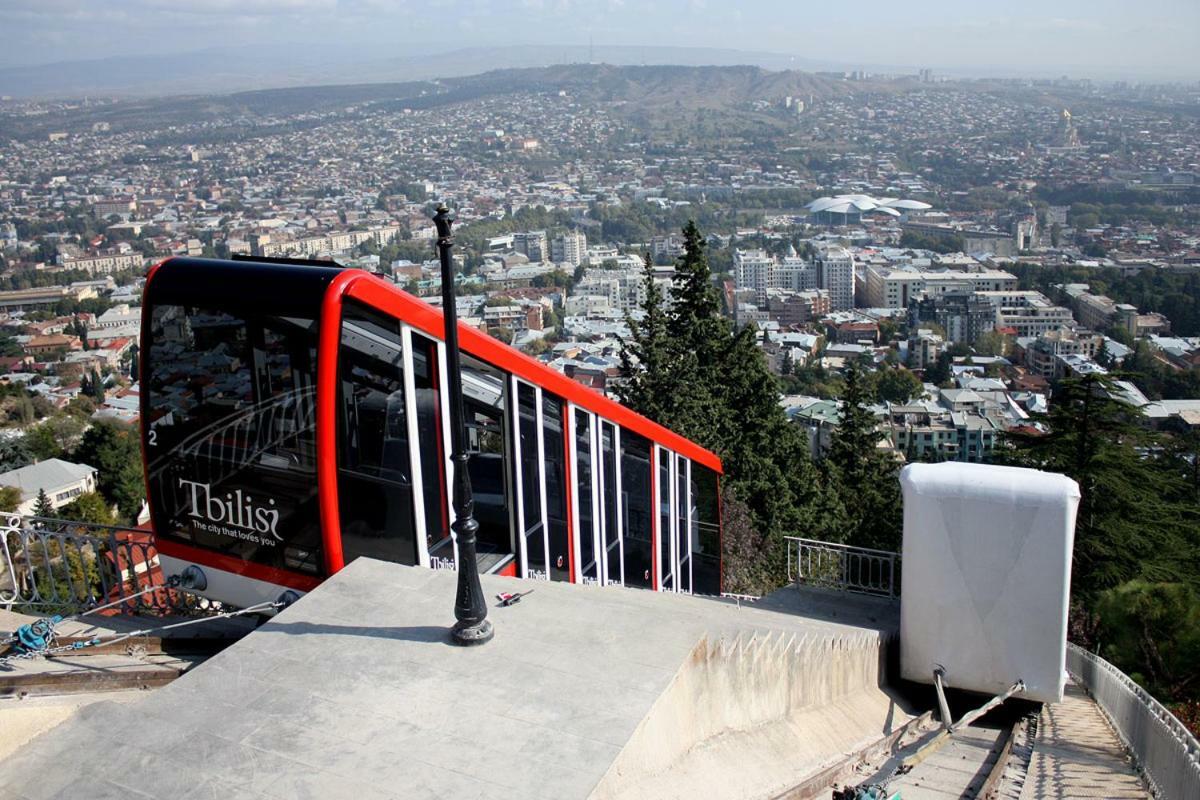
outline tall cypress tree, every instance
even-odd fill
[[[653,264],[648,254],[644,258],[642,315],[638,320],[626,314],[626,322],[630,330],[630,337],[621,341],[620,358],[621,370],[624,380],[617,390],[618,397],[624,404],[644,415],[672,428],[676,421],[677,399],[682,387],[674,367],[675,360],[667,330],[668,322],[661,289],[654,281]]]
[[[677,262],[669,311],[661,312],[658,293],[647,288],[641,321],[630,321],[631,335],[623,344],[622,369],[626,382],[620,397],[632,407],[719,454],[725,467],[724,490],[747,507],[753,523],[727,557],[741,560],[729,574],[767,576],[778,584],[785,573],[783,535],[812,533],[821,486],[808,457],[807,443],[800,430],[789,422],[779,402],[778,385],[757,342],[757,332],[752,325],[736,333],[719,311],[719,298],[706,257],[704,240],[693,222],[684,229],[685,251]]]
[[[678,432],[716,450],[721,412],[716,394],[722,380],[723,361],[729,346],[732,329],[728,320],[720,315],[719,295],[713,283],[703,236],[692,220],[683,228],[684,252],[677,260],[672,281],[671,305],[667,321],[667,331],[675,356],[674,366],[680,382],[685,388],[676,399],[678,413],[673,421]]]
[[[901,502],[897,477],[899,465],[889,452],[876,447],[884,435],[878,428],[878,421],[869,408],[870,397],[860,366],[852,362],[846,373],[839,425],[832,436],[827,458],[828,480],[831,489],[839,494],[845,519],[845,541],[854,545],[893,550],[899,549],[902,527]]]

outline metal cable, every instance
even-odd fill
[[[127,633],[99,635],[87,640],[57,647],[47,646],[41,649],[13,654],[0,658],[0,666],[4,666],[14,661],[45,657],[76,651],[102,644],[116,644],[135,637],[148,635],[153,633],[205,622],[285,607],[285,603],[277,601],[265,601],[246,608],[183,621],[166,625],[143,629]],[[46,638],[50,644],[56,638],[52,627]]]

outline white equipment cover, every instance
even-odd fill
[[[901,672],[904,679],[931,684],[935,667],[943,667],[946,686],[992,695],[1002,693],[1018,680],[1026,682],[1025,698],[1045,702],[1061,702],[1064,688],[1067,621],[1074,528],[1080,493],[1077,483],[1063,475],[1028,469],[962,463],[910,464],[901,473],[904,513],[901,607]]]

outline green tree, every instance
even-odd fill
[[[43,488],[39,488],[34,508],[34,515],[39,517],[50,518],[54,517],[55,513],[51,500]]]
[[[936,385],[940,386],[949,382],[952,378],[952,371],[953,357],[950,352],[943,350],[934,362],[925,368],[925,380]]]
[[[0,472],[5,472],[23,467],[31,463],[36,459],[28,444],[25,437],[0,439]]]
[[[1077,515],[1072,585],[1073,594],[1085,609],[1094,609],[1099,594],[1135,578],[1152,582],[1183,582],[1195,587],[1200,579],[1200,507],[1186,500],[1190,486],[1168,459],[1153,454],[1161,451],[1160,442],[1140,424],[1141,409],[1122,402],[1112,375],[1090,375],[1060,381],[1047,413],[1032,418],[1047,429],[1047,433],[1014,432],[1007,437],[1012,449],[1000,457],[1018,465],[1068,475],[1080,484],[1081,500]]]
[[[922,383],[910,370],[900,367],[889,369],[884,369],[879,372],[874,384],[874,391],[876,399],[880,402],[905,403],[914,397],[921,395],[925,391]]]
[[[78,444],[87,423],[75,416],[69,415],[60,415],[46,420],[40,424],[28,430],[23,439],[24,445],[32,456],[32,460],[43,460],[51,458],[65,458]]]
[[[839,424],[832,436],[826,458],[831,476],[830,481],[841,498],[846,517],[845,541],[853,545],[892,550],[899,549],[902,524],[898,477],[899,465],[889,452],[881,450],[877,445],[884,438],[876,418],[869,408],[869,400],[860,365],[852,363],[846,372]]]
[[[110,525],[116,524],[117,520],[108,502],[98,492],[89,492],[79,496],[63,507],[59,511],[60,516],[65,519],[95,524]]]
[[[631,335],[622,343],[623,400],[633,408],[719,454],[725,469],[724,488],[747,509],[750,519],[731,558],[740,558],[731,574],[755,577],[736,578],[734,585],[748,587],[767,575],[774,586],[780,584],[785,567],[782,536],[812,531],[819,487],[802,432],[789,422],[778,402],[778,382],[769,370],[752,325],[737,332],[719,312],[719,297],[707,262],[704,239],[693,222],[684,227],[685,252],[677,262],[669,312],[652,280],[652,265],[647,261],[644,278],[646,292],[640,320],[630,320]]]
[[[133,521],[139,513],[144,496],[144,478],[142,472],[140,446],[135,429],[131,426],[117,421],[106,420],[95,423],[82,437],[72,460],[92,466],[98,470],[98,489],[105,499],[116,504],[123,518]]]
[[[640,320],[626,314],[626,323],[630,330],[630,336],[622,341],[619,356],[624,380],[617,391],[619,399],[628,406],[651,418],[669,426],[675,419],[676,404],[683,387],[679,376],[673,369],[675,354],[667,332],[667,319],[661,290],[653,278],[653,264],[647,254],[644,259],[642,314]]]
[[[976,353],[980,355],[991,356],[1004,356],[1008,353],[1009,342],[1008,337],[1000,333],[993,331],[988,331],[979,336],[974,343],[973,348]]]
[[[20,488],[9,486],[0,486],[0,511],[11,512],[15,512],[22,500],[22,494]]]
[[[1153,583],[1135,579],[1103,592],[1098,605],[1100,653],[1156,697],[1176,702],[1200,700],[1200,594],[1193,587],[1179,583]]]
[[[666,320],[666,331],[675,354],[674,365],[678,380],[685,389],[675,400],[676,414],[670,425],[683,435],[701,442],[709,441],[719,422],[720,408],[716,393],[722,382],[721,374],[726,367],[725,356],[731,341],[732,329],[727,319],[720,316],[720,302],[707,260],[705,240],[692,220],[683,229],[684,253],[678,258],[672,280],[671,311]]]
[[[89,381],[92,391],[91,396],[97,406],[103,404],[105,397],[105,392],[103,380],[98,371],[94,367],[91,372],[91,377]]]

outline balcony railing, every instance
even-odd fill
[[[788,546],[788,580],[792,583],[893,598],[899,597],[900,559],[899,553],[795,537],[786,537]]]
[[[1200,743],[1174,715],[1131,679],[1107,661],[1073,644],[1068,644],[1066,662],[1068,672],[1087,689],[1104,712],[1154,790],[1155,796],[1167,800],[1181,800],[1200,797]]]
[[[0,514],[0,608],[38,615],[78,613],[97,606],[122,601],[111,612],[129,614],[165,614],[183,610],[189,600],[187,596],[166,587],[149,531],[13,514]]]

